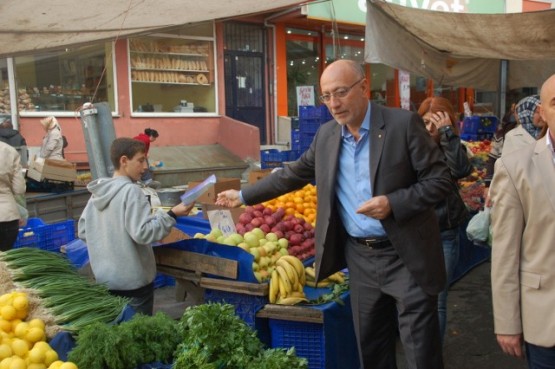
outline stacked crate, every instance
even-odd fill
[[[498,118],[495,116],[471,116],[465,118],[463,122],[460,136],[462,140],[469,141],[479,141],[492,138],[497,128],[498,122]]]
[[[320,106],[303,106],[299,107],[299,111],[298,126],[292,124],[291,137],[291,150],[297,153],[297,157],[309,148],[315,134],[321,125],[332,119],[333,119],[326,105],[322,105]]]
[[[48,251],[60,252],[60,247],[75,239],[74,219],[73,221],[72,219],[52,224],[45,224],[41,218],[29,218],[26,226],[22,229],[20,229],[14,248],[25,247],[36,247]]]

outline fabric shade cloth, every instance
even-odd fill
[[[53,50],[71,46],[83,45],[104,40],[112,41],[119,37],[149,33],[190,23],[226,18],[274,10],[301,3],[297,0],[274,0],[270,1],[250,0],[206,0],[202,1],[186,0],[129,0],[125,1],[99,0],[89,3],[72,0],[55,0],[38,2],[34,0],[2,0],[0,6],[0,57],[9,57],[44,50]]]
[[[555,73],[555,40],[552,36],[550,29],[555,22],[555,9],[536,12],[501,14],[480,14],[454,13],[424,10],[397,5],[380,0],[367,0],[367,18],[365,44],[365,61],[369,63],[381,63],[428,78],[441,85],[456,86],[472,86],[476,88],[488,90],[497,90],[500,77],[500,60],[509,60],[507,87],[511,89],[526,87],[540,87],[544,80]]]

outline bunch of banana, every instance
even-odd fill
[[[341,270],[316,283],[315,272],[314,266],[308,266],[305,268],[306,280],[306,285],[312,287],[318,288],[322,287],[326,287],[334,283],[341,284],[345,282],[345,275]]]
[[[269,286],[269,299],[270,303],[274,303],[286,305],[293,305],[302,302],[308,301],[305,296],[303,290],[306,280],[304,265],[302,263],[298,258],[292,255],[283,255],[276,262],[276,266],[271,275]]]

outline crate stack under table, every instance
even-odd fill
[[[352,321],[349,293],[345,293],[341,298],[341,303],[333,302],[321,305],[287,306],[268,303],[268,283],[259,283],[247,273],[252,273],[252,255],[239,248],[216,244],[200,239],[190,239],[154,248],[158,271],[176,279],[176,299],[183,300],[187,294],[194,304],[215,302],[228,303],[234,306],[236,314],[252,328],[256,330],[259,338],[268,346],[274,348],[289,348],[294,346],[298,356],[308,358],[309,369],[358,368],[358,356]],[[308,288],[311,292],[307,296],[312,297],[319,293],[329,292],[323,289],[316,290]]]

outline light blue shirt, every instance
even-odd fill
[[[354,137],[345,126],[342,126],[342,141],[340,152],[338,170],[336,180],[336,194],[339,201],[339,215],[348,234],[353,237],[366,238],[385,237],[386,233],[379,220],[371,218],[365,215],[356,213],[356,210],[366,201],[372,198],[372,192],[370,178],[370,142],[369,138],[371,105],[369,103],[367,111],[359,131],[360,138],[357,143]]]

